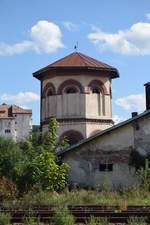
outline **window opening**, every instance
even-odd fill
[[[94,87],[93,89],[92,87],[92,93],[100,94],[98,93],[100,93],[100,89],[98,87]]]
[[[74,87],[70,87],[66,89],[65,93],[70,94],[77,93],[78,92],[76,88]]]
[[[53,94],[52,90],[48,90],[47,95],[48,96],[52,96]]]
[[[6,133],[11,133],[10,129],[6,129],[5,132]]]
[[[104,172],[109,172],[113,171],[113,164],[111,163],[105,164],[107,163],[103,164],[100,164],[99,167],[99,171]]]

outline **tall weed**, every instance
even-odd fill
[[[69,211],[66,207],[62,208],[64,207],[57,207],[55,210],[54,221],[54,225],[74,225],[75,223],[75,221],[73,215],[71,215]]]
[[[10,225],[11,215],[10,214],[0,213],[0,225]]]
[[[86,225],[108,225],[108,221],[107,218],[103,217],[104,218],[98,218],[100,217],[94,218],[96,217],[91,216],[89,220],[89,221],[86,222]]]
[[[128,221],[128,224],[131,225],[146,225],[147,223],[146,224],[146,219],[142,217],[130,217]]]
[[[30,217],[26,217],[24,220],[24,225],[40,225],[40,219],[38,218]]]

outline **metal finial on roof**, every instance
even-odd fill
[[[79,51],[78,50],[78,42],[76,42],[76,45],[74,47],[75,52]]]

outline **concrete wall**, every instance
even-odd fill
[[[69,172],[69,180],[70,184],[77,183],[81,186],[89,186],[96,187],[103,183],[105,176],[107,176],[112,185],[117,186],[129,186],[138,183],[138,179],[135,173],[135,168],[129,164],[131,157],[131,152],[135,150],[145,155],[150,153],[150,115],[148,115],[143,118],[138,119],[138,120],[128,124],[120,127],[94,139],[89,142],[83,144],[69,152],[66,153],[63,157],[63,161],[68,163],[70,167]],[[113,172],[106,172],[99,171],[99,165],[102,163],[113,163]]]

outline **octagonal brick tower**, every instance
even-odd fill
[[[41,81],[41,121],[42,134],[47,130],[50,118],[56,117],[59,124],[58,133],[59,139],[66,135],[69,140],[70,144],[74,144],[80,140],[86,138],[95,134],[99,131],[107,128],[113,125],[112,114],[112,103],[111,80],[120,76],[117,69],[83,54],[78,52],[73,52],[73,53],[33,73],[33,76]]]

